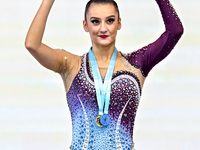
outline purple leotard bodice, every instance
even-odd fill
[[[111,121],[107,127],[98,127],[95,122],[95,120],[98,115],[98,107],[95,90],[94,83],[90,69],[89,70],[88,54],[85,54],[82,58],[82,62],[80,70],[76,76],[67,95],[68,103],[71,113],[72,120],[73,126],[73,139],[71,149],[82,149],[84,146],[87,149],[105,149],[109,146],[110,149],[116,149],[122,147],[129,149],[134,146],[132,138],[133,128],[135,116],[140,97],[140,91],[141,91],[138,79],[135,75],[128,72],[121,71],[113,75],[111,85],[111,91],[109,110],[109,114]]]
[[[91,71],[87,53],[82,56],[80,69],[76,75],[67,94],[67,99],[71,114],[73,130],[73,134],[71,148],[73,150],[82,150],[80,149],[89,150],[129,150],[135,145],[132,138],[133,134],[134,122],[141,95],[141,88],[139,79],[135,73],[124,69],[123,69],[113,73],[111,85],[111,92],[109,110],[110,122],[108,126],[104,127],[99,127],[95,124],[95,120],[98,115],[98,107],[93,77]],[[139,69],[144,77],[146,77],[151,69],[159,62],[165,58],[171,51],[183,33],[183,27],[175,11],[168,0],[156,0],[159,6],[162,14],[166,29],[166,31],[154,42],[136,51],[126,54],[121,53],[123,58],[128,61],[127,67],[131,66]]]

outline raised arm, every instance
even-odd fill
[[[154,42],[140,49],[135,52],[128,54],[128,59],[130,63],[140,69],[144,76],[146,77],[151,69],[168,55],[174,47],[182,35],[183,33],[183,27],[181,22],[174,9],[169,1],[170,0],[156,0],[161,12],[165,26],[165,32]]]
[[[40,64],[47,68],[56,72],[58,72],[61,65],[63,61],[63,57],[61,51],[62,50],[53,49],[42,43],[42,40],[46,24],[47,19],[52,6],[54,2],[54,0],[43,0],[41,5],[30,27],[25,41],[25,46],[29,51],[35,58]]]

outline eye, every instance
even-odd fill
[[[110,24],[114,22],[116,20],[112,19],[108,19],[110,20],[106,21]]]
[[[99,24],[99,21],[97,20],[92,20],[91,22],[95,25]]]

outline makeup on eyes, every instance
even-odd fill
[[[93,24],[98,24],[100,22],[99,19],[97,18],[94,19],[94,17],[92,17],[93,19],[91,19],[91,21]],[[108,25],[109,23],[113,23],[115,20],[114,18],[111,18],[106,21],[108,22]],[[94,20],[93,19],[94,19]]]
[[[107,21],[111,21],[112,23],[116,20],[112,18]]]
[[[92,23],[95,24],[99,23],[99,21],[97,20],[91,20]]]

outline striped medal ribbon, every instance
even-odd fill
[[[101,127],[109,125],[110,119],[108,115],[108,110],[110,101],[111,85],[111,81],[114,68],[117,56],[117,49],[115,48],[110,61],[109,66],[107,70],[105,79],[103,84],[102,80],[98,66],[96,59],[93,52],[92,47],[91,48],[89,52],[89,57],[93,75],[95,86],[97,98],[99,110],[99,112],[98,116],[95,121],[98,126]]]

